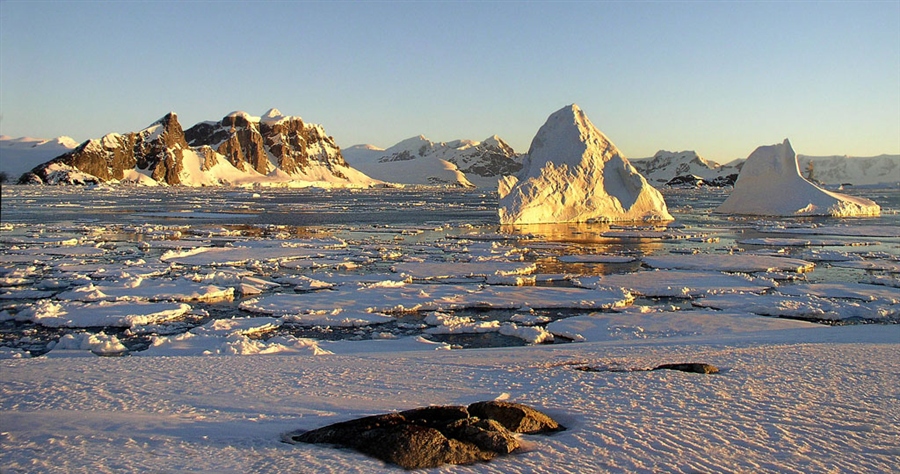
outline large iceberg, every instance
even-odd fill
[[[572,104],[552,114],[534,137],[522,170],[517,176],[504,176],[499,183],[499,215],[501,224],[534,224],[538,223],[672,220],[662,196],[628,161],[608,138],[593,125],[578,105]]]
[[[799,170],[797,158],[789,142],[786,138],[782,144],[758,147],[746,160],[735,184],[733,193],[714,211],[718,213],[775,216],[814,216],[819,215],[839,217],[862,216],[875,216],[881,214],[879,205],[868,199],[828,191],[819,187],[802,177]]]

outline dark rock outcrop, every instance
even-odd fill
[[[563,430],[562,426],[543,413],[527,406],[513,403],[489,401],[476,403],[469,406],[432,406],[388,414],[367,417],[334,424],[306,432],[286,434],[285,441],[293,443],[299,442],[336,445],[350,448],[379,459],[409,469],[437,467],[443,464],[469,464],[512,453],[520,446],[513,433],[544,433]]]
[[[23,180],[48,184],[80,184],[104,182],[112,180],[123,180],[126,170],[136,169],[148,171],[154,180],[171,185],[181,184],[180,174],[183,168],[183,152],[190,148],[185,140],[184,133],[175,113],[170,113],[141,131],[122,134],[111,133],[101,138],[86,141],[73,150],[35,168],[24,176]]]
[[[148,177],[162,184],[200,186],[228,184],[235,181],[248,182],[322,181],[343,184],[372,184],[374,180],[349,167],[334,139],[326,134],[321,126],[305,123],[300,117],[284,116],[274,108],[262,117],[253,117],[243,112],[235,112],[216,122],[205,121],[183,131],[175,113],[170,113],[143,130],[124,134],[111,133],[100,139],[88,140],[73,150],[38,166],[22,177],[20,183],[51,184],[80,184],[130,180],[148,182]]]
[[[188,144],[194,147],[207,146],[225,157],[233,166],[243,171],[253,170],[260,174],[266,174],[276,168],[290,175],[303,172],[314,162],[325,167],[335,176],[343,176],[339,168],[348,166],[333,138],[326,135],[320,126],[305,123],[300,117],[282,115],[277,109],[270,109],[263,117],[255,118],[244,112],[233,112],[218,122],[202,122],[184,131]],[[274,159],[271,163],[270,156]]]
[[[718,368],[712,365],[704,363],[675,363],[671,364],[663,364],[656,367],[652,370],[673,370],[693,373],[708,374],[715,374],[719,372]]]

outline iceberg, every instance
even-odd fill
[[[714,212],[725,214],[762,215],[769,216],[831,216],[835,217],[876,216],[880,214],[880,206],[869,199],[842,194],[825,190],[805,179],[800,173],[796,155],[788,139],[781,144],[758,147],[746,160],[735,184],[733,192]]]
[[[504,176],[499,183],[499,213],[501,225],[576,222],[649,221],[672,220],[662,196],[629,162],[606,136],[595,127],[577,105],[571,104],[552,114],[534,137],[522,169],[517,176]]]

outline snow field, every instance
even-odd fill
[[[522,436],[528,451],[478,465],[437,468],[428,472],[828,472],[891,472],[900,453],[895,440],[899,418],[900,326],[815,327],[706,338],[672,338],[462,351],[369,352],[356,355],[241,357],[156,357],[150,365],[144,357],[3,360],[0,403],[4,424],[0,462],[6,472],[141,471],[291,472],[396,472],[393,468],[354,452],[313,445],[281,444],[280,434],[297,429],[310,429],[350,418],[434,404],[462,404],[496,398],[531,404],[559,419],[569,430],[550,436]],[[704,375],[665,371],[626,371],[686,360],[717,364],[721,374]],[[586,372],[573,369],[580,365],[626,372]]]

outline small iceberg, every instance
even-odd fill
[[[789,142],[786,138],[783,143],[757,148],[746,160],[730,195],[714,212],[725,214],[760,215],[769,216],[830,216],[837,217],[876,216],[880,214],[880,206],[869,199],[842,194],[825,190],[802,177],[800,173],[796,155]]]

